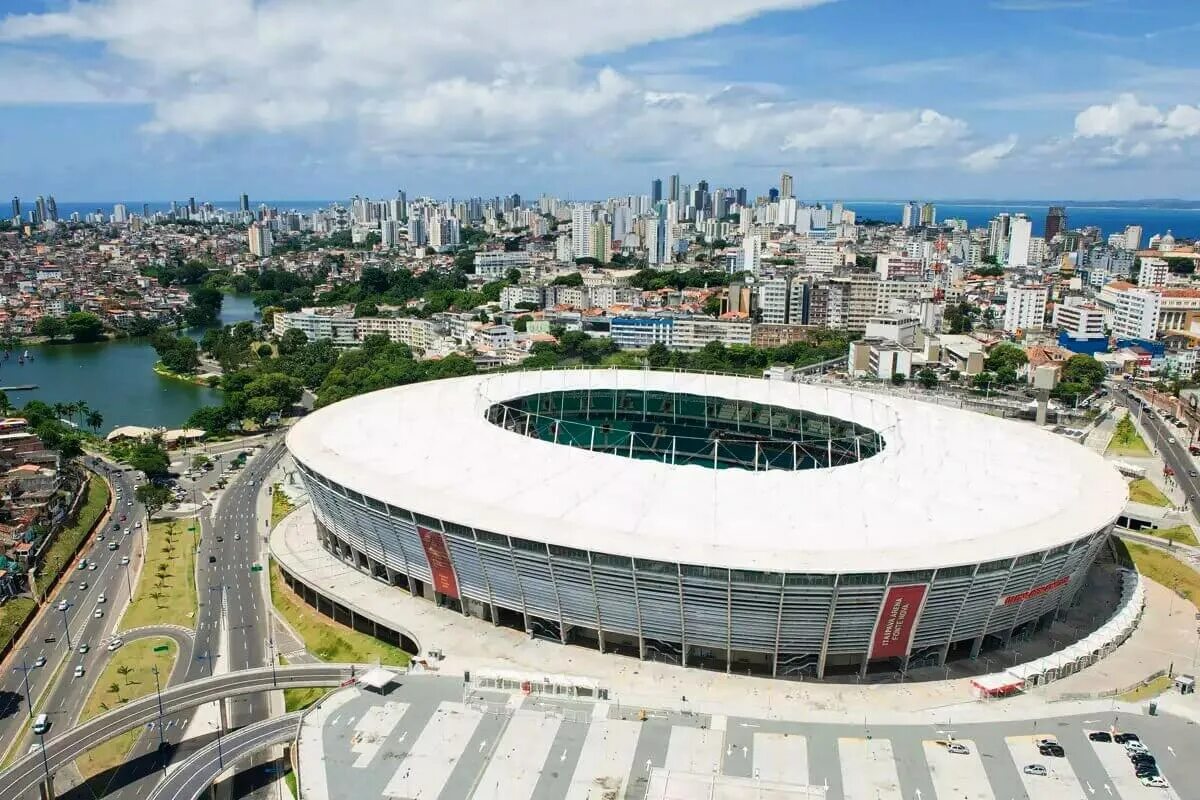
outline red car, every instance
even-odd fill
[[[121,514],[120,516],[120,520],[121,522],[125,522],[126,520],[126,516],[125,514]]]

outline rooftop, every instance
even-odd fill
[[[960,565],[1010,557],[1064,544],[1105,527],[1121,513],[1127,498],[1127,486],[1116,470],[1090,450],[1033,426],[890,396],[876,396],[823,386],[701,374],[596,369],[522,372],[421,383],[355,397],[308,415],[290,431],[287,444],[298,461],[333,481],[391,505],[481,529],[577,548],[682,563],[787,572],[882,571]],[[711,469],[627,458],[531,438],[489,423],[484,413],[496,403],[539,393],[617,388],[730,398],[828,416],[879,432],[886,444],[874,457],[825,469],[789,470]]]

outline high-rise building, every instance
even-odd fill
[[[189,197],[188,205],[189,215],[194,217],[197,213],[198,209],[195,197]]]
[[[19,197],[15,196],[12,199],[12,218],[15,220],[20,220],[21,216],[21,202]]]
[[[745,187],[739,187],[736,192],[736,201],[737,205],[743,207],[747,205],[748,195]]]
[[[142,210],[142,215],[143,219],[150,219],[149,203],[143,203]]]
[[[1051,242],[1055,236],[1066,232],[1067,228],[1067,216],[1065,207],[1061,206],[1051,206],[1048,210],[1045,225],[1044,238],[1047,242]]]
[[[58,221],[59,218],[56,201],[53,195],[48,195],[46,203],[46,208],[47,218],[51,221]]]
[[[43,196],[40,195],[36,197],[34,213],[34,224],[41,224],[47,220],[46,202]]]
[[[666,251],[666,225],[667,227],[665,203],[657,206],[655,217],[643,219],[643,242],[647,252],[647,263],[652,266],[666,262],[668,258]]]
[[[250,209],[249,203],[249,199],[247,194],[243,193],[240,197],[240,211],[244,212],[248,212]]]
[[[1114,313],[1112,319],[1112,330],[1116,337],[1152,340],[1156,337],[1161,311],[1162,295],[1158,290],[1142,288],[1129,288],[1115,293]]]
[[[792,175],[786,172],[782,172],[780,180],[780,198],[790,198],[794,197],[793,186],[793,179]]]
[[[382,222],[380,228],[382,247],[389,249],[395,247],[398,241],[399,227],[400,223],[396,220],[390,219]]]
[[[670,201],[678,201],[680,198],[680,176],[677,174],[673,174],[668,177],[667,195],[666,199]]]
[[[603,221],[590,223],[590,256],[603,264],[610,262],[612,255],[611,245],[612,241],[612,226]]]
[[[260,258],[265,258],[270,256],[273,242],[271,231],[269,226],[257,222],[249,224],[248,233],[248,241],[251,254]]]
[[[918,204],[914,201],[909,201],[902,207],[902,215],[901,226],[907,229],[912,229],[918,227],[920,220],[920,210]]]
[[[768,191],[768,202],[773,203],[778,202],[779,198],[779,191],[776,187],[771,187]]]
[[[1133,251],[1140,249],[1143,230],[1140,225],[1130,225],[1125,228],[1124,235],[1125,242],[1124,247],[1126,250]]]
[[[662,193],[663,189],[662,180],[657,178],[652,180],[651,185],[651,204],[658,204],[663,198]]]
[[[1008,287],[1004,319],[1004,331],[1011,333],[1030,330],[1039,330],[1043,328],[1045,314],[1049,291],[1045,285],[1031,285],[1019,286],[1014,284]]]
[[[126,205],[118,203],[114,205],[113,209],[112,220],[115,224],[125,224],[128,220],[128,213]]]
[[[758,236],[752,235],[743,237],[740,269],[757,276],[760,264],[760,241]]]
[[[1007,266],[1012,267],[1026,267],[1029,263],[1029,258],[1031,235],[1031,222],[1025,214],[1018,214],[1011,219],[1010,228]]]
[[[923,203],[920,209],[920,226],[934,226],[936,223],[936,209],[933,203]]]
[[[1001,261],[1007,252],[1010,230],[1011,216],[1007,213],[1002,213],[990,220],[989,227],[987,254]]]
[[[576,204],[572,209],[572,235],[574,259],[590,257],[592,249],[591,236],[591,226],[595,216],[593,207],[589,204]]]
[[[1164,259],[1152,257],[1144,257],[1140,259],[1140,264],[1137,285],[1145,288],[1162,287],[1166,285],[1169,272],[1168,262]]]
[[[427,244],[428,236],[426,226],[422,217],[418,213],[408,217],[408,237],[410,244],[414,247],[423,247]]]

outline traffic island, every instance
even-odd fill
[[[166,687],[178,654],[178,648],[171,639],[164,637],[153,637],[130,642],[114,652],[95,681],[79,719],[81,723],[124,704],[155,692],[157,684]],[[76,760],[76,765],[85,781],[90,781],[125,762],[130,752],[144,732],[140,727],[109,739],[88,751]],[[95,797],[107,795],[107,786],[91,786]]]
[[[121,620],[120,627],[122,631],[150,625],[176,625],[190,629],[194,627],[198,601],[195,573],[195,557],[196,518],[153,521],[145,538],[145,560],[133,599]]]

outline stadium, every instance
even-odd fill
[[[1015,634],[1049,622],[1075,597],[1127,499],[1127,488],[1117,472],[1090,449],[1029,425],[912,400],[821,385],[715,375],[640,370],[578,369],[502,373],[422,383],[357,396],[317,411],[293,426],[286,443],[310,497],[321,544],[346,562],[445,608],[559,642],[682,665],[781,677],[822,677],[936,665],[1005,646]]]

